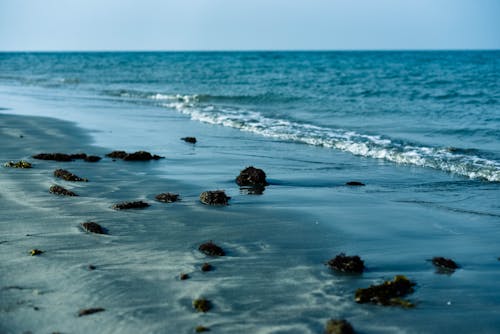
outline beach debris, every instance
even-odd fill
[[[58,169],[53,172],[55,177],[63,179],[67,181],[76,182],[88,182],[88,179],[84,178],[82,178],[66,170],[62,169]]]
[[[128,153],[124,151],[114,151],[105,155],[107,156],[114,159],[121,159],[125,161],[141,161],[158,160],[164,158],[162,157],[157,155],[153,155],[150,153],[146,151],[139,151],[132,153]]]
[[[349,322],[344,319],[331,319],[327,321],[325,328],[325,334],[355,334],[354,330],[352,326]]]
[[[413,288],[416,284],[402,275],[396,275],[392,281],[388,280],[379,285],[373,285],[367,288],[359,288],[355,293],[355,301],[358,303],[371,303],[386,306],[401,306],[407,308],[415,306],[410,302],[401,298],[414,291]]]
[[[111,207],[116,210],[137,209],[142,209],[150,206],[151,205],[147,203],[142,201],[128,201],[126,202],[117,203]]]
[[[452,273],[457,269],[460,267],[451,259],[446,258],[442,257],[435,257],[431,260],[433,264],[438,270],[436,271],[439,273]]]
[[[195,330],[196,333],[205,332],[207,332],[211,330],[207,327],[200,325],[196,327]]]
[[[61,186],[57,185],[53,185],[49,188],[49,192],[57,195],[64,196],[78,196],[77,194],[69,190],[68,190]]]
[[[82,227],[85,231],[98,234],[106,234],[106,232],[104,228],[103,228],[98,224],[94,222],[85,222],[81,224]]]
[[[87,156],[84,160],[84,161],[93,163],[96,162],[100,161],[101,159],[101,157],[97,156],[89,155],[91,156]]]
[[[231,197],[227,196],[223,190],[216,190],[214,191],[206,191],[201,193],[199,197],[201,202],[204,204],[209,205],[228,205],[228,202],[230,198]]]
[[[357,181],[350,181],[345,184],[348,186],[365,186],[365,184],[361,182]]]
[[[223,249],[211,241],[204,243],[199,246],[199,251],[209,256],[225,256],[225,253]]]
[[[170,203],[175,202],[179,200],[179,195],[177,194],[170,193],[166,192],[168,193],[162,193],[155,196],[156,200],[161,201],[159,202]]]
[[[67,154],[61,153],[42,153],[32,156],[34,159],[43,160],[52,160],[56,161],[65,162],[71,161],[73,160],[72,156]]]
[[[202,312],[204,313],[208,311],[212,308],[211,302],[208,300],[204,298],[200,298],[193,301],[193,306],[197,312]]]
[[[211,264],[207,263],[203,263],[201,267],[201,271],[204,272],[208,272],[213,270],[213,266]]]
[[[240,186],[264,187],[269,184],[266,180],[266,176],[265,172],[261,169],[256,168],[252,166],[250,166],[241,171],[236,179],[236,183]]]
[[[195,144],[197,141],[198,140],[194,137],[184,137],[180,139],[184,141],[186,141],[184,142]]]
[[[83,309],[78,312],[78,317],[90,315],[96,313],[102,312],[106,310],[103,308],[90,308],[88,309]]]
[[[22,160],[18,161],[19,162],[10,161],[4,164],[4,167],[17,168],[21,168],[23,169],[28,168],[32,168],[32,164],[26,161]]]
[[[365,270],[364,262],[358,255],[352,256],[348,256],[343,253],[339,253],[335,258],[330,259],[327,263],[333,270],[349,273],[355,273],[360,274]]]
[[[179,280],[186,280],[190,278],[190,277],[189,275],[185,273],[181,273],[179,278],[181,279]]]
[[[33,256],[42,255],[40,254],[45,253],[41,250],[37,249],[33,249],[31,250],[30,251],[30,255]]]

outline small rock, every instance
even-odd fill
[[[252,166],[250,166],[240,172],[239,176],[236,179],[236,183],[240,186],[253,186],[264,187],[268,185],[265,172],[261,169],[255,168]]]
[[[97,156],[87,156],[84,160],[84,161],[93,163],[96,162],[100,161],[101,159],[101,157]]]
[[[45,253],[41,250],[37,249],[33,249],[30,251],[30,255],[33,256],[42,255],[40,254]]]
[[[353,334],[355,333],[353,328],[351,324],[347,321],[343,319],[337,320],[339,319],[331,319],[327,321],[325,329],[325,334]]]
[[[202,325],[198,326],[195,328],[195,332],[199,333],[202,332],[206,332],[210,331],[210,329],[204,326],[200,326]]]
[[[92,271],[96,269],[96,266],[94,265],[88,265],[88,270]]]
[[[85,231],[98,234],[106,234],[106,231],[98,224],[94,222],[85,222],[81,224],[82,227]]]
[[[67,181],[76,182],[88,182],[88,179],[77,176],[66,170],[62,169],[58,169],[53,172],[54,176],[65,180]]]
[[[41,160],[52,160],[56,161],[65,162],[71,161],[73,160],[70,155],[61,153],[42,153],[40,154],[34,155],[33,158]]]
[[[28,168],[32,168],[32,164],[26,161],[22,160],[18,161],[19,162],[10,161],[4,164],[4,167],[17,168],[23,168],[21,169]]]
[[[211,264],[207,263],[203,263],[203,265],[201,267],[201,271],[204,272],[208,272],[213,270],[213,266]]]
[[[175,202],[179,200],[179,196],[178,194],[168,193],[162,193],[155,196],[156,200],[160,201],[161,202],[170,203]]]
[[[112,206],[113,209],[117,210],[136,209],[140,209],[145,208],[151,206],[147,203],[142,201],[134,201],[130,202],[124,202],[118,203]]]
[[[355,296],[355,301],[358,303],[371,303],[385,306],[394,305],[400,306],[408,308],[413,306],[413,304],[400,298],[414,291],[412,287],[416,285],[404,276],[398,275],[391,281],[386,281],[379,285],[373,285],[367,288],[361,288],[356,291]]]
[[[339,271],[349,273],[359,273],[359,274],[363,272],[365,267],[364,262],[359,256],[347,256],[343,253],[341,253],[334,258],[328,261],[328,265],[333,269]]]
[[[49,192],[57,195],[64,196],[78,196],[77,194],[58,185],[54,185],[49,188]]]
[[[105,309],[103,308],[90,308],[88,309],[83,309],[78,312],[78,317],[90,315],[96,313],[105,311]]]
[[[184,142],[195,144],[197,141],[198,140],[194,137],[184,137],[180,139],[184,141],[186,141]]]
[[[204,312],[204,313],[210,310],[212,306],[211,305],[210,301],[204,298],[200,298],[202,299],[197,299],[193,301],[193,307],[194,307],[196,311],[200,312]]]
[[[365,186],[365,184],[361,182],[357,181],[349,181],[351,182],[347,182],[346,185],[349,186]]]
[[[199,251],[209,256],[224,256],[225,254],[224,250],[220,247],[215,244],[211,241],[204,243],[199,246]]]
[[[459,266],[451,259],[446,258],[442,257],[434,257],[432,260],[433,265],[437,267],[440,270],[446,272],[452,272],[455,270],[459,268]]]
[[[227,196],[223,190],[217,190],[215,191],[206,191],[200,194],[200,200],[203,204],[210,205],[228,205],[228,201],[231,197]]]
[[[180,280],[186,280],[190,278],[190,277],[189,275],[185,273],[181,273],[180,276]]]

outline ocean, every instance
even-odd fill
[[[106,149],[145,150],[167,157],[142,169],[135,166],[126,172],[144,181],[127,191],[150,200],[163,182],[171,183],[185,200],[164,218],[179,225],[175,233],[151,216],[134,215],[127,218],[140,224],[140,233],[128,235],[123,230],[111,244],[123,242],[135,251],[129,254],[125,248],[122,268],[114,257],[105,278],[111,282],[107,309],[124,309],[106,319],[110,327],[101,327],[101,332],[136,332],[161,333],[168,326],[190,333],[197,315],[181,316],[189,306],[189,293],[156,286],[178,271],[178,261],[200,261],[199,254],[175,255],[163,268],[143,259],[159,259],[159,250],[171,243],[195,248],[188,234],[210,241],[214,235],[233,252],[227,263],[221,262],[209,289],[198,280],[189,292],[203,291],[216,300],[214,314],[202,318],[216,333],[322,333],[326,318],[347,318],[360,333],[497,333],[500,329],[500,245],[500,51],[434,51],[326,52],[172,52],[0,53],[0,103],[1,113],[48,117],[73,122],[89,136],[88,143],[102,154]],[[407,297],[417,305],[411,309],[356,304],[353,297],[354,290],[403,274],[416,282],[415,292]],[[248,195],[233,183],[240,170],[251,165],[265,170],[270,184],[261,195]],[[360,276],[334,274],[324,263],[339,253],[359,254],[365,261],[367,271]],[[200,191],[224,188],[232,198],[228,208],[211,210],[196,201]],[[436,255],[454,259],[461,267],[450,275],[437,274],[429,260]],[[124,179],[115,190],[110,185],[99,190],[100,201],[126,199]],[[106,205],[101,213],[93,207],[91,217],[114,221]],[[85,216],[83,209],[69,208],[65,215]],[[199,141],[191,146],[178,139],[194,135]],[[140,276],[137,265],[143,262],[146,277],[154,277],[157,283]],[[20,329],[18,316],[3,329]],[[365,187],[346,187],[348,181],[361,181]],[[62,321],[64,329],[76,333],[70,322]],[[139,293],[145,281],[153,286],[145,288],[147,298]],[[138,281],[119,279],[133,272]],[[0,278],[0,285],[15,285],[9,280]],[[171,299],[173,305],[162,305],[161,298]],[[134,307],[134,297],[146,308]]]

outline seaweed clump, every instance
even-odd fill
[[[140,209],[145,208],[150,206],[151,205],[147,203],[142,201],[133,201],[131,202],[124,202],[118,203],[112,206],[113,209],[117,210],[136,209]]]
[[[355,296],[355,301],[358,303],[371,303],[386,306],[401,306],[407,308],[415,306],[410,302],[401,298],[414,291],[413,288],[416,284],[402,275],[398,275],[391,281],[386,281],[379,285],[373,285],[367,288],[361,288],[356,291]]]
[[[227,196],[223,190],[217,190],[215,191],[206,191],[201,193],[199,197],[201,202],[204,204],[209,205],[228,205],[228,202],[230,198],[231,197]]]
[[[184,142],[195,144],[197,141],[198,140],[194,137],[184,137],[180,139],[184,141],[186,141]]]
[[[90,315],[96,313],[102,312],[106,310],[103,308],[90,308],[88,309],[83,309],[78,312],[78,317]]]
[[[17,168],[25,169],[26,168],[32,168],[32,164],[26,161],[22,160],[18,161],[19,162],[10,161],[4,164],[4,167]]]
[[[355,273],[360,274],[365,270],[364,262],[358,255],[352,256],[347,256],[343,253],[340,253],[334,258],[328,261],[328,265],[334,270],[348,273]]]
[[[345,184],[348,186],[365,186],[365,184],[361,182],[357,181],[350,181]]]
[[[204,243],[199,246],[199,251],[209,256],[225,256],[225,251],[220,247],[211,241]]]
[[[94,222],[85,222],[81,224],[82,227],[85,231],[98,234],[106,234],[106,230],[100,225]]]
[[[139,151],[132,153],[128,153],[124,151],[114,151],[105,155],[107,156],[114,159],[121,159],[125,161],[141,161],[158,160],[164,158],[162,157],[157,155],[153,155],[150,153],[146,151]]]
[[[41,153],[33,156],[34,159],[43,160],[50,160],[62,162],[68,162],[73,160],[72,156],[68,154],[60,153]]]
[[[203,263],[201,267],[201,271],[204,272],[208,272],[213,270],[213,266],[209,263]]]
[[[451,259],[446,258],[442,257],[434,257],[432,260],[433,265],[438,269],[437,272],[440,273],[452,273],[457,269],[460,267]]]
[[[327,321],[325,329],[325,334],[355,334],[354,330],[352,326],[349,322],[344,319],[331,319]]]
[[[181,273],[179,278],[181,279],[179,280],[186,280],[190,278],[190,276],[186,273]]]
[[[208,300],[204,298],[200,298],[193,301],[193,306],[197,312],[202,312],[204,313],[208,311],[212,308],[211,302]]]
[[[40,254],[45,253],[41,250],[37,249],[33,249],[30,251],[30,255],[33,256],[42,255]]]
[[[250,166],[241,171],[236,179],[236,183],[240,186],[265,187],[269,184],[266,180],[266,173],[261,169],[256,168],[252,166]]]
[[[76,182],[88,182],[88,179],[84,178],[82,178],[66,170],[62,169],[58,169],[54,171],[54,176],[65,180],[67,181]]]
[[[196,327],[195,330],[196,333],[205,332],[207,332],[211,330],[207,327],[200,325]]]
[[[55,194],[55,195],[66,196],[78,196],[77,194],[65,188],[58,185],[54,185],[49,188],[49,192]]]
[[[156,200],[161,201],[159,202],[170,203],[175,202],[179,200],[179,196],[178,194],[168,193],[162,193],[155,196]]]

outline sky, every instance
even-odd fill
[[[145,50],[361,50],[450,49],[500,49],[500,0],[2,0],[1,0],[0,1],[0,51]]]

